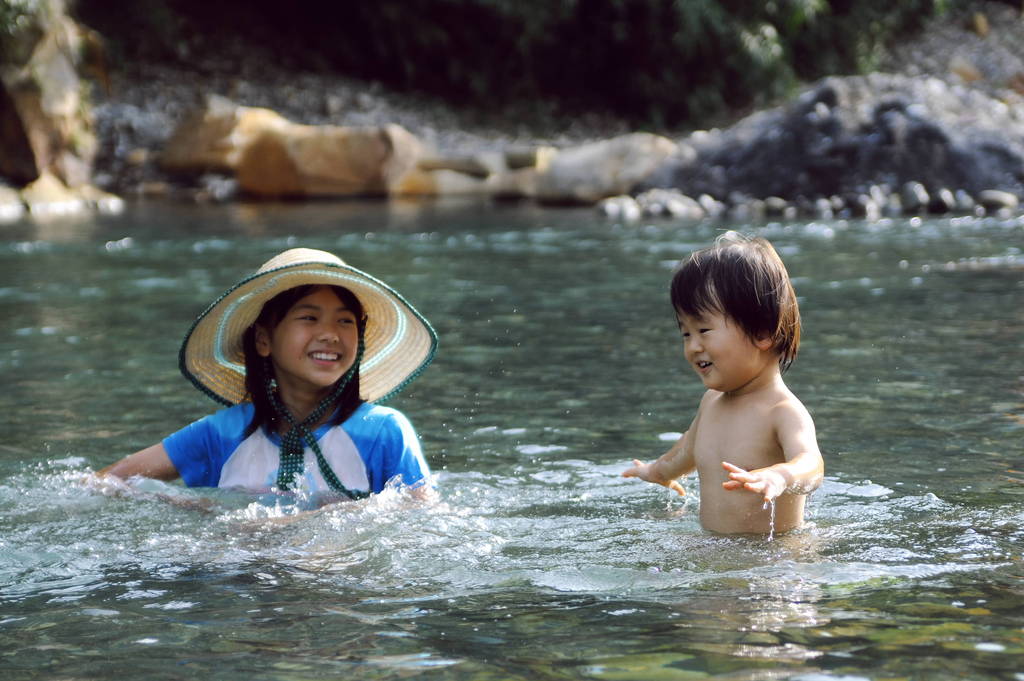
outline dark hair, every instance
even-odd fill
[[[800,317],[798,303],[786,268],[772,245],[764,238],[749,238],[734,232],[729,232],[719,237],[713,246],[695,252],[678,266],[673,276],[670,289],[671,302],[677,312],[693,316],[713,312],[724,314],[736,322],[753,341],[770,337],[782,371],[788,369],[797,355],[800,339]]]
[[[243,348],[245,360],[245,384],[248,397],[255,407],[254,417],[246,430],[246,435],[250,434],[263,424],[273,431],[278,427],[281,416],[274,408],[267,395],[267,381],[274,378],[272,364],[256,351],[256,326],[261,326],[269,332],[277,326],[296,303],[321,285],[307,284],[286,290],[265,303],[256,321],[243,334]],[[361,405],[359,375],[357,370],[340,394],[332,408],[336,412],[330,423],[341,424]],[[365,320],[362,304],[352,292],[340,286],[328,286],[345,306],[355,315],[361,336],[365,327]]]

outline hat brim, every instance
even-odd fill
[[[244,331],[256,321],[264,304],[278,294],[294,287],[313,284],[345,287],[359,299],[367,319],[364,341],[365,349],[359,372],[361,398],[369,402],[381,402],[393,396],[419,375],[433,359],[437,345],[437,335],[425,318],[396,291],[372,276],[348,265],[325,262],[308,262],[291,264],[259,272],[243,280],[227,291],[202,313],[185,336],[179,355],[180,370],[195,386],[215,400],[227,405],[234,405],[246,400],[244,355],[242,341]]]

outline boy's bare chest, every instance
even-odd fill
[[[696,430],[694,444],[694,455],[696,463],[702,473],[719,472],[722,478],[726,477],[720,462],[725,461],[749,470],[774,464],[783,460],[782,452],[777,440],[768,410],[757,408],[740,408],[711,404],[701,413]]]

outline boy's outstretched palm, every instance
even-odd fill
[[[771,502],[786,490],[786,481],[780,473],[767,469],[759,469],[748,471],[723,460],[722,465],[725,470],[729,472],[729,480],[723,483],[723,488],[727,490],[744,490],[764,495],[765,502]]]
[[[653,463],[644,463],[637,459],[633,459],[633,466],[622,473],[622,477],[634,477],[645,481],[662,485],[676,492],[681,496],[685,496],[685,490],[676,479],[664,480],[653,474],[652,469]]]

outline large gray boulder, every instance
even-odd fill
[[[698,151],[691,159],[673,158],[648,179],[645,186],[670,186],[694,196],[704,193],[723,198],[734,192],[753,197],[821,197],[863,194],[873,185],[885,185],[894,190],[911,182],[920,182],[928,192],[963,189],[973,195],[989,188],[1024,196],[1024,110],[975,89],[950,84],[936,78],[911,78],[883,73],[864,76],[832,77],[820,81],[788,105],[754,114],[728,129],[694,134],[684,141]]]

